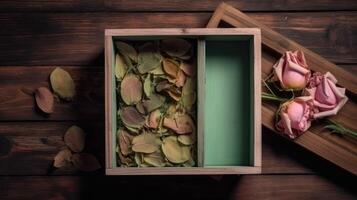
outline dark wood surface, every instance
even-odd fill
[[[222,177],[196,176],[105,177],[103,170],[92,173],[83,173],[71,170],[56,170],[51,167],[53,158],[63,144],[62,137],[65,130],[73,124],[79,124],[88,134],[87,151],[95,154],[104,166],[104,75],[103,34],[105,28],[189,27],[204,27],[213,11],[220,1],[216,0],[202,1],[161,1],[157,0],[151,1],[134,0],[128,1],[103,0],[76,1],[72,0],[58,1],[5,0],[0,3],[0,169],[0,199],[104,199],[110,195],[120,198],[124,198],[123,194],[128,194],[126,198],[203,199],[357,199],[357,194],[355,189],[356,177],[263,128],[263,175],[227,176]],[[353,73],[357,74],[357,2],[353,0],[334,1],[330,0],[305,1],[301,0],[291,0],[257,1],[244,0],[227,2],[245,11],[251,16],[288,37],[295,40]],[[34,98],[26,93],[35,87],[48,85],[48,76],[55,66],[61,66],[70,72],[76,82],[78,94],[72,103],[56,103],[54,112],[50,117],[39,114],[34,107]]]

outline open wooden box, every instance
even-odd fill
[[[252,28],[210,29],[110,29],[105,31],[105,94],[106,102],[105,106],[106,114],[106,175],[165,175],[170,174],[174,175],[181,174],[253,174],[261,172],[261,42],[260,29]],[[171,38],[187,38],[194,41],[197,45],[196,51],[197,61],[197,153],[196,167],[151,167],[143,168],[133,167],[125,168],[118,166],[116,152],[115,153],[117,125],[116,83],[114,74],[115,40],[127,41],[144,40],[157,40]]]

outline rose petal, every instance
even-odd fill
[[[137,103],[141,100],[142,96],[142,84],[138,76],[137,76],[133,74],[129,74],[125,76],[121,83],[120,93],[123,100],[127,105],[132,105]]]
[[[64,136],[64,141],[67,146],[74,152],[80,152],[84,149],[85,143],[85,138],[86,136],[84,132],[80,127],[73,125],[67,130]]]
[[[145,123],[145,119],[134,107],[128,106],[130,107],[125,107],[120,110],[119,113],[120,116],[122,121],[127,127],[136,128],[142,128]]]
[[[35,90],[35,99],[38,107],[45,113],[49,114],[53,112],[53,110],[54,100],[52,92],[46,87],[40,87]]]
[[[50,79],[51,85],[54,92],[55,93],[60,97],[66,100],[72,100],[75,95],[75,86],[74,82],[72,78],[68,72],[59,67],[57,67],[51,72]]]

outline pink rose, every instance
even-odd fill
[[[303,97],[298,97],[294,99],[283,104],[280,109],[279,115],[280,119],[276,126],[279,131],[284,134],[293,139],[299,136],[304,132],[311,126],[311,122],[313,113],[313,101],[312,97],[308,96],[301,96]]]
[[[345,88],[337,87],[336,85],[337,81],[335,77],[329,72],[323,75],[319,72],[315,72],[311,78],[308,87],[303,91],[304,95],[311,96],[313,100],[314,105],[318,112],[315,113],[313,117],[315,118],[319,118],[337,114],[337,112],[341,109],[348,99],[345,94]]]
[[[280,82],[281,87],[285,90],[291,89],[296,90],[300,90],[304,88],[307,84],[310,77],[311,73],[307,65],[304,55],[302,51],[294,51],[296,52],[287,51],[279,60],[273,67],[275,76],[275,78],[279,80]]]

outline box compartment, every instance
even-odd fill
[[[204,166],[253,166],[254,148],[254,80],[253,67],[254,62],[252,54],[254,51],[252,43],[253,37],[246,36],[229,36],[225,37],[219,36],[205,38],[205,93],[204,140]]]
[[[209,174],[252,174],[261,172],[261,126],[260,73],[261,65],[260,57],[261,45],[259,29],[249,28],[243,29],[236,28],[232,29],[114,29],[106,30],[105,42],[106,108],[106,175],[144,175]],[[125,41],[132,40],[153,40],[162,39],[169,37],[188,38],[192,40],[197,40],[197,155],[197,167],[158,167],[140,168],[134,167],[126,168],[118,167],[115,148],[117,127],[116,82],[114,73],[114,60],[115,54],[114,41],[118,39]]]

